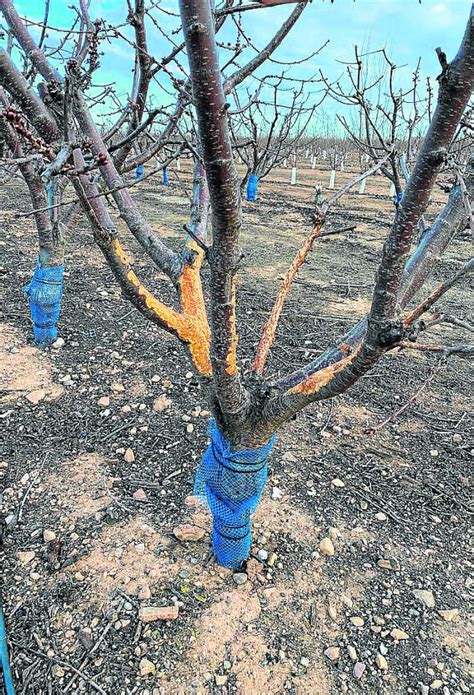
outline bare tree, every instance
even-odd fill
[[[410,257],[413,238],[474,86],[474,16],[471,12],[458,53],[450,63],[442,59],[438,101],[382,252],[369,314],[321,357],[272,381],[263,377],[267,358],[276,336],[280,309],[302,262],[324,223],[326,209],[318,210],[314,226],[284,279],[258,345],[251,373],[243,373],[238,352],[237,277],[242,261],[240,242],[242,215],[240,188],[229,124],[227,95],[259,66],[281,42],[305,7],[300,2],[267,48],[224,79],[218,60],[216,36],[220,14],[214,16],[208,0],[180,0],[180,11],[190,71],[186,102],[195,110],[198,134],[191,219],[183,249],[173,251],[149,225],[129,192],[84,97],[84,81],[89,73],[78,57],[68,61],[65,79],[61,79],[31,38],[10,0],[0,0],[0,6],[13,34],[44,81],[38,97],[7,54],[0,63],[0,77],[4,92],[0,122],[11,154],[18,156],[20,144],[41,157],[42,165],[39,169],[29,161],[21,169],[32,199],[42,249],[48,251],[55,232],[42,185],[61,173],[73,186],[82,211],[86,215],[97,242],[125,294],[144,316],[182,342],[207,394],[216,424],[211,443],[198,470],[197,491],[206,496],[214,514],[213,541],[218,560],[235,568],[247,557],[250,545],[250,515],[258,500],[266,475],[266,462],[274,433],[308,404],[337,396],[351,387],[391,349],[415,347],[419,318],[458,278],[448,283],[407,314],[403,314],[454,235],[467,224],[466,192],[471,196],[474,185],[474,161],[471,157],[467,174],[451,190],[447,204]],[[125,252],[108,208],[107,199],[112,199],[126,225],[156,267],[167,276],[176,290],[178,308],[164,304],[138,278]],[[200,272],[203,262],[210,266],[209,288],[203,288]],[[472,347],[437,346],[445,352],[470,353]],[[100,192],[95,171],[99,171],[105,190]]]
[[[279,77],[271,86],[271,101],[265,101],[258,95],[255,99],[250,99],[247,108],[243,108],[232,114],[229,123],[233,145],[238,152],[239,157],[246,167],[246,172],[242,180],[242,189],[249,182],[255,189],[258,181],[265,178],[274,169],[297,152],[298,145],[304,139],[306,130],[318,104],[307,106],[310,95],[303,93],[307,83],[302,79],[297,89],[291,89],[290,97],[285,103],[283,91],[284,77]]]
[[[408,166],[413,164],[423,127],[429,121],[432,93],[430,82],[424,95],[420,77],[420,62],[416,65],[410,86],[403,88],[399,86],[397,67],[389,57],[385,49],[363,53],[355,45],[354,52],[354,62],[347,64],[344,77],[331,84],[326,80],[328,88],[332,96],[338,103],[352,107],[356,114],[352,119],[343,114],[338,114],[337,118],[344,131],[367,161],[377,162],[388,154],[388,158],[381,170],[392,184],[396,198],[400,200],[403,190],[403,173],[400,168],[399,156],[405,153]]]

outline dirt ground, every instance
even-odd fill
[[[217,566],[210,553],[209,514],[191,498],[195,467],[206,446],[207,405],[178,343],[146,322],[122,297],[85,224],[68,241],[63,304],[59,329],[65,345],[41,353],[33,344],[28,308],[21,287],[31,278],[37,252],[31,218],[15,218],[15,211],[31,208],[23,187],[12,181],[0,189],[2,329],[0,504],[3,542],[0,548],[2,589],[12,668],[18,693],[63,695],[68,693],[145,694],[331,695],[338,693],[467,693],[472,672],[468,595],[472,585],[469,546],[469,480],[472,451],[468,362],[454,357],[433,375],[437,357],[420,353],[393,352],[348,393],[333,401],[312,406],[280,432],[272,458],[269,483],[254,521],[254,552],[265,550],[247,564],[248,581],[238,586],[232,573]],[[323,351],[368,309],[379,254],[394,211],[386,180],[377,175],[368,182],[365,195],[348,194],[332,215],[327,228],[335,231],[356,223],[356,229],[318,240],[288,299],[267,374],[283,373]],[[329,172],[302,165],[296,186],[289,186],[289,169],[278,170],[261,183],[258,202],[244,204],[243,268],[239,279],[240,351],[245,371],[283,271],[309,228],[314,183],[328,184]],[[135,190],[142,210],[173,247],[178,248],[190,205],[173,174],[167,189],[150,179]],[[171,290],[127,236],[126,245],[136,260],[137,272],[162,299],[171,300]],[[468,241],[459,237],[435,269],[430,287],[454,272],[469,255]],[[468,320],[468,282],[464,280],[439,302],[444,312]],[[446,343],[471,342],[464,328],[435,327],[429,339]],[[400,408],[431,375],[428,385],[401,415],[373,434],[366,432]],[[198,541],[179,541],[172,530],[184,522],[197,526]],[[168,607],[173,619],[144,622],[144,607]],[[444,194],[437,191],[427,219],[440,211]],[[319,547],[323,539],[332,538],[334,555],[325,555]],[[189,165],[186,161],[179,179],[189,186]],[[352,174],[338,172],[337,185]]]

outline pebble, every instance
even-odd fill
[[[310,662],[308,658],[306,657],[301,657],[300,662],[301,665],[306,668],[309,666]]]
[[[154,663],[145,658],[142,658],[139,663],[140,673],[141,677],[145,677],[156,672],[156,668]]]
[[[43,532],[43,538],[45,542],[50,542],[56,539],[56,534],[54,531],[47,529],[46,528]]]
[[[333,543],[329,537],[324,537],[321,541],[319,545],[319,548],[322,553],[327,556],[333,556],[335,552],[335,551]]]
[[[268,551],[264,549],[260,549],[257,553],[257,558],[262,561],[266,561],[268,558]]]
[[[165,410],[171,406],[172,402],[165,394],[162,394],[154,401],[153,406],[153,412],[161,412]]]
[[[54,664],[51,670],[52,673],[55,677],[60,678],[64,677],[65,673],[64,669],[58,664]]]
[[[342,479],[336,478],[332,480],[331,483],[332,486],[337,488],[341,488],[345,486],[345,483],[341,480]]]
[[[138,594],[138,598],[141,600],[149,600],[151,597],[151,590],[149,585],[147,584],[143,584],[139,590]]]
[[[133,499],[134,499],[138,501],[145,501],[147,500],[147,496],[145,492],[142,488],[138,488],[133,494]]]
[[[387,520],[387,515],[382,512],[378,512],[374,515],[377,520],[382,522]]]
[[[354,664],[353,674],[356,679],[360,679],[365,671],[366,669],[366,665],[362,662],[356,662],[355,666]]]
[[[172,606],[167,606],[163,607],[151,606],[142,607],[139,609],[138,616],[139,620],[146,623],[161,620],[174,620],[178,618],[179,608],[176,604]]]
[[[295,462],[298,460],[292,452],[285,452],[282,458],[283,458],[284,461],[291,462]]]
[[[439,679],[435,679],[430,685],[430,689],[432,690],[436,690],[440,689],[443,685],[443,681]]]
[[[361,617],[355,616],[353,617],[351,617],[350,620],[353,625],[357,627],[361,627],[364,625],[364,621]]]
[[[452,609],[440,610],[438,612],[441,617],[447,622],[452,622],[456,621],[459,616],[459,609],[455,608]]]
[[[405,632],[403,630],[396,628],[394,628],[390,633],[393,639],[400,641],[409,639],[409,635]]]
[[[380,670],[387,671],[388,669],[388,663],[386,659],[382,654],[378,654],[376,657],[375,661],[377,666]]]
[[[267,561],[267,563],[269,567],[273,567],[274,566],[277,559],[277,554],[273,552],[269,554]]]
[[[456,433],[455,433],[452,438],[453,443],[454,443],[458,444],[462,442],[462,437],[460,434]]]
[[[435,599],[432,591],[428,590],[423,590],[415,589],[412,594],[422,603],[428,608],[434,608],[435,604]]]
[[[439,456],[439,451],[437,449],[433,449],[429,451],[431,452],[430,453],[431,457],[436,458]]]
[[[20,551],[22,552],[18,552],[18,557],[20,561],[24,564],[27,564],[32,561],[35,556],[35,551]]]
[[[124,454],[124,460],[128,463],[133,463],[135,460],[135,455],[132,449],[131,448],[127,448]]]
[[[239,586],[244,584],[247,582],[248,578],[247,574],[242,572],[237,572],[233,574],[233,579],[235,583]]]
[[[98,400],[97,404],[102,407],[108,407],[110,404],[110,398],[107,396],[103,396]]]
[[[392,558],[382,558],[377,561],[377,564],[380,568],[395,571],[399,571],[400,569],[400,565],[398,561],[396,559]]]
[[[356,662],[358,658],[357,650],[356,650],[354,646],[350,645],[348,645],[347,650],[349,656],[351,660],[351,661]]]
[[[217,686],[222,686],[226,684],[228,679],[229,678],[225,675],[216,674],[215,677],[215,682]]]
[[[277,487],[273,487],[272,492],[272,499],[275,500],[279,500],[282,498],[283,494],[282,490],[281,489]]]
[[[340,648],[335,646],[331,646],[333,647],[328,647],[324,652],[324,654],[328,659],[332,661],[336,661],[339,659],[340,655]]]
[[[188,423],[186,426],[186,432],[189,434],[193,433],[194,429],[194,425],[192,423]]]
[[[173,529],[173,535],[179,540],[183,542],[192,541],[199,541],[205,534],[205,530],[199,527],[189,524],[180,524]]]
[[[65,342],[63,338],[59,337],[58,337],[54,343],[52,345],[53,348],[58,349],[64,346]]]
[[[35,405],[45,398],[47,392],[43,389],[38,389],[31,392],[26,395],[26,399],[32,404]]]
[[[388,649],[383,642],[379,645],[379,650],[382,655],[386,655],[388,653]]]

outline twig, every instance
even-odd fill
[[[396,347],[411,349],[426,352],[436,352],[443,353],[447,356],[452,355],[463,355],[467,357],[474,355],[474,345],[465,344],[453,346],[447,346],[436,344],[419,343],[410,341],[400,341]]]
[[[101,441],[104,442],[111,438],[112,437],[116,434],[129,427],[136,421],[137,417],[135,417],[135,418],[113,430],[113,431],[108,433],[105,437],[103,437]]]
[[[81,663],[80,668],[82,669],[84,668],[94,652],[95,652],[103,641],[110,630],[115,619],[115,613],[119,614],[126,600],[122,600],[119,605],[115,612],[114,609],[112,615],[100,636]],[[67,693],[70,689],[76,679],[77,675],[82,675],[78,669],[71,669],[75,671],[75,675],[72,677],[64,689],[63,694]],[[100,691],[103,695],[107,695],[101,688]]]
[[[386,156],[372,167],[351,180],[332,196],[328,200],[323,203],[322,208],[324,214],[326,214],[329,208],[352,187],[374,173],[381,168],[391,155],[393,151],[390,151]]]
[[[18,512],[18,522],[20,522],[22,518],[23,510],[26,500],[33,486],[37,480],[49,456],[49,453],[46,453],[41,464],[34,477],[31,481],[21,501]]]
[[[374,426],[364,430],[364,434],[372,434],[378,431],[397,418],[410,406],[427,387],[445,364],[446,362],[445,357],[442,357],[432,370],[429,376],[422,384],[412,395],[404,405],[381,422]]]
[[[74,679],[79,676],[98,692],[102,695],[108,695],[94,680],[89,677],[81,670],[76,668],[69,663],[55,657],[51,657],[39,650],[34,649],[14,640],[9,640],[13,645],[43,658],[44,659],[65,667],[74,672]]]
[[[467,262],[450,278],[436,288],[431,294],[406,316],[403,323],[405,327],[410,325],[424,313],[444,294],[460,279],[474,268],[474,259],[471,259]]]

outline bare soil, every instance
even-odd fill
[[[64,296],[59,329],[66,345],[42,353],[33,345],[28,308],[21,287],[31,278],[37,252],[31,218],[15,218],[15,211],[31,208],[24,188],[12,181],[0,189],[1,275],[3,290],[0,421],[3,452],[0,464],[2,543],[0,550],[2,589],[12,667],[18,693],[62,695],[68,693],[147,694],[330,695],[344,692],[398,694],[438,691],[444,695],[468,692],[472,666],[468,604],[472,565],[469,553],[469,481],[472,452],[469,374],[467,361],[451,358],[404,413],[373,435],[366,431],[400,408],[430,375],[438,358],[428,354],[393,352],[347,394],[333,401],[312,406],[281,431],[272,457],[269,484],[254,521],[254,548],[267,550],[273,562],[248,562],[248,582],[237,587],[231,572],[216,565],[210,552],[210,516],[191,499],[195,466],[206,445],[207,405],[179,345],[145,321],[123,298],[84,223],[68,242]],[[385,178],[371,177],[364,196],[349,192],[330,219],[328,229],[335,230],[357,223],[356,230],[318,240],[289,297],[267,372],[272,376],[304,363],[330,345],[368,309],[379,254],[394,211]],[[258,202],[244,204],[243,267],[239,282],[240,348],[243,370],[248,368],[259,331],[275,296],[278,281],[310,226],[314,183],[328,184],[329,171],[303,166],[296,186],[289,186],[289,170],[278,170],[261,183]],[[189,203],[173,176],[167,189],[150,179],[134,191],[142,209],[174,248],[179,248]],[[127,236],[126,243],[136,261],[137,272],[164,301],[172,301],[171,289]],[[435,268],[430,288],[456,270],[469,254],[468,241],[459,237]],[[466,280],[441,300],[441,309],[462,319],[470,317]],[[140,606],[179,606],[178,619],[145,623],[137,618]],[[203,540],[184,543],[174,538],[173,527],[186,521],[205,529]],[[432,342],[469,342],[467,332],[443,326],[433,329]],[[334,556],[323,555],[318,545],[328,535],[334,540]],[[427,214],[430,220],[441,208],[444,194],[437,192]],[[413,591],[431,591],[435,603],[428,607]],[[152,407],[163,394],[172,402],[162,409]],[[330,647],[340,648],[334,661],[324,653]],[[189,185],[189,162],[179,178]],[[393,629],[406,632],[406,639],[395,639]],[[354,174],[338,172],[337,184]],[[380,666],[379,654],[385,655],[388,671]]]

